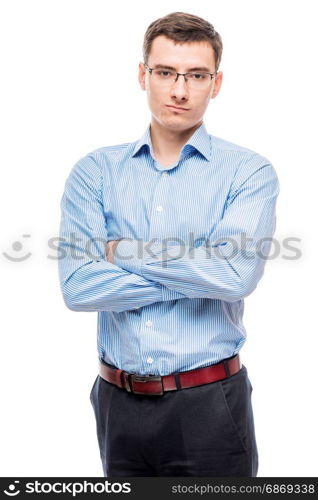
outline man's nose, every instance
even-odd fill
[[[173,97],[178,100],[183,100],[188,99],[189,95],[188,87],[184,76],[180,75],[179,75],[177,79],[177,81],[174,81],[171,87],[171,97]]]

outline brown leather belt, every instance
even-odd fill
[[[226,359],[214,364],[201,368],[183,372],[174,373],[169,375],[159,376],[151,375],[143,376],[132,373],[113,367],[101,360],[99,373],[102,378],[107,381],[134,394],[153,395],[162,395],[166,391],[176,390],[198,386],[227,378],[235,374],[241,369],[242,365],[239,354]]]

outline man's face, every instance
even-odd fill
[[[162,85],[154,80],[152,75],[145,69],[144,64],[139,63],[139,81],[142,89],[147,91],[148,102],[153,117],[162,127],[173,130],[181,131],[195,126],[201,122],[206,109],[211,99],[217,95],[220,89],[222,81],[222,72],[217,73],[204,90],[189,88],[183,76],[179,76],[177,81],[167,85]],[[151,69],[157,65],[172,67],[179,73],[185,73],[194,68],[205,67],[209,73],[215,73],[215,64],[213,47],[206,41],[177,44],[172,40],[162,35],[154,38],[148,60],[148,65]],[[186,107],[186,111],[180,111],[168,106]]]

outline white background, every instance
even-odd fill
[[[49,238],[58,238],[61,198],[66,178],[75,162],[90,151],[102,146],[135,141],[142,135],[150,119],[145,93],[138,87],[137,74],[144,32],[152,21],[176,10],[192,13],[208,19],[222,36],[224,48],[220,69],[224,74],[222,89],[216,99],[212,100],[205,116],[205,124],[210,133],[254,150],[270,159],[276,169],[281,186],[277,209],[277,226],[275,237],[281,250],[276,258],[267,262],[264,275],[255,292],[245,300],[244,321],[248,338],[241,353],[254,389],[252,398],[259,455],[259,476],[317,476],[317,366],[318,360],[316,235],[317,127],[317,31],[314,1],[225,0],[193,1],[162,0],[158,3],[146,1],[69,0],[1,2],[0,22],[1,66],[1,283],[2,287],[0,372],[1,394],[1,476],[102,476],[93,410],[88,396],[97,373],[96,329],[97,313],[73,312],[65,307],[59,287],[56,254],[48,245]],[[301,251],[301,258],[288,260],[294,253],[283,248],[284,238],[300,238],[296,245]],[[11,261],[4,253],[15,259],[29,253],[30,257],[22,262]],[[114,67],[123,69],[121,80],[114,78]],[[21,242],[22,248],[16,250],[13,242]]]

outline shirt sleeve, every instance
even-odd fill
[[[181,294],[152,281],[123,269],[107,261],[105,254],[106,243],[109,239],[103,207],[103,180],[101,170],[92,154],[83,158],[75,164],[66,181],[63,195],[60,204],[61,214],[58,249],[58,264],[60,285],[64,301],[68,308],[75,311],[109,311],[120,312],[134,309],[154,303],[169,300],[184,298]]]
[[[265,262],[268,257],[273,235],[276,228],[276,215],[275,210],[277,197],[279,193],[279,182],[274,168],[267,159],[255,153],[236,173],[226,202],[223,216],[203,244],[190,246],[181,242],[168,242],[163,239],[147,242],[136,240],[123,239],[117,246],[114,261],[118,266],[161,284],[190,298],[209,298],[233,302],[248,296],[256,287],[264,271]]]

